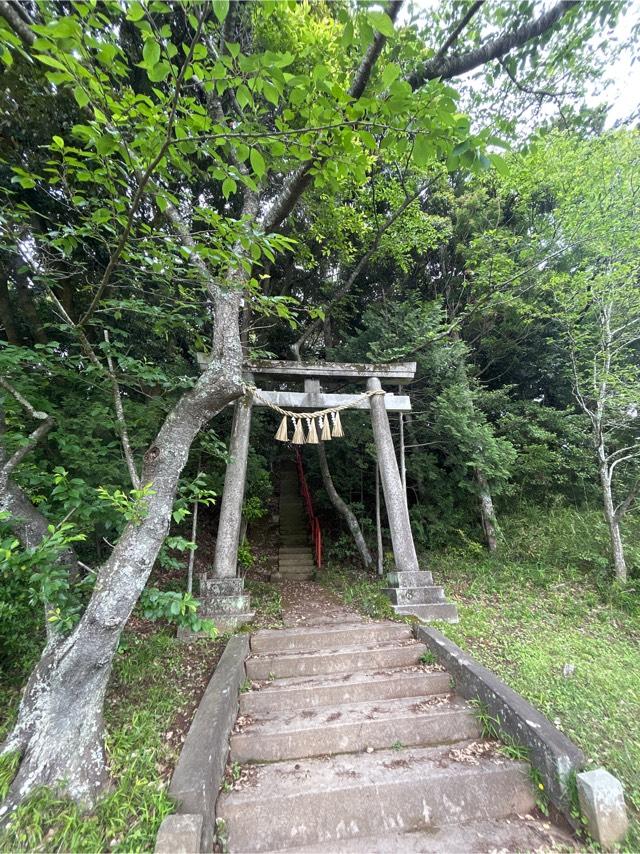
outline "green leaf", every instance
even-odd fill
[[[250,154],[250,160],[251,166],[255,174],[260,178],[264,175],[266,168],[264,158],[258,149],[252,147]]]
[[[74,97],[79,107],[82,108],[86,106],[89,102],[89,95],[80,86],[76,86],[73,91]]]
[[[152,68],[159,63],[161,50],[159,44],[154,39],[150,38],[145,41],[143,48],[143,58],[145,67]]]
[[[62,70],[67,71],[66,66],[62,62],[58,60],[53,57],[46,55],[37,55],[37,59],[42,63],[48,66]]]
[[[128,9],[127,14],[127,19],[134,22],[142,19],[145,15],[145,11],[141,4],[138,0],[133,0]]]
[[[166,79],[171,70],[171,66],[168,61],[162,60],[148,70],[147,75],[150,81],[155,82],[160,82]]]
[[[353,24],[351,20],[347,20],[340,42],[340,45],[342,49],[349,47],[353,42],[353,37],[354,33],[353,28]]]
[[[376,141],[374,137],[369,131],[363,130],[359,130],[358,134],[360,138],[367,148],[371,150],[376,150],[377,145]]]
[[[222,187],[222,192],[225,199],[227,199],[236,192],[237,186],[236,181],[228,176],[223,182]]]
[[[382,75],[382,82],[385,87],[389,86],[401,75],[401,67],[395,63],[388,63],[384,69]]]
[[[229,0],[212,0],[212,4],[215,15],[219,22],[223,23],[227,16],[229,9]]]
[[[510,174],[510,169],[508,164],[501,155],[494,154],[489,154],[489,160],[496,170],[501,176],[506,176]]]
[[[279,99],[279,93],[276,87],[272,83],[268,81],[264,81],[263,88],[263,94],[266,99],[271,103],[277,106]]]
[[[471,143],[470,139],[466,139],[456,145],[453,150],[453,154],[456,156],[459,156],[469,150]]]
[[[390,38],[394,36],[395,32],[393,22],[389,16],[384,11],[369,11],[367,14],[367,19],[371,26],[377,30],[383,35]]]
[[[416,137],[413,152],[413,160],[418,167],[424,167],[432,160],[434,153],[434,145],[430,138],[424,134],[418,134]]]

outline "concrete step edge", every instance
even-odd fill
[[[430,672],[416,667],[415,671],[403,670],[391,671],[389,676],[376,677],[376,671],[355,671],[348,682],[344,680],[344,673],[332,677],[291,677],[274,680],[262,689],[245,692],[240,695],[240,708],[242,713],[261,714],[268,710],[286,708],[290,710],[312,708],[320,708],[358,701],[395,698],[424,697],[449,692],[452,680],[447,672]],[[371,677],[358,680],[358,676]]]
[[[527,764],[505,760],[497,764],[481,757],[476,765],[450,761],[450,749],[466,747],[464,742],[444,748],[409,748],[403,751],[383,750],[371,753],[343,754],[327,758],[300,759],[257,766],[252,786],[237,792],[225,793],[218,800],[217,815],[227,823],[230,851],[271,851],[321,843],[325,846],[355,836],[379,836],[395,828],[409,829],[441,825],[455,816],[459,822],[501,818],[513,814],[527,814],[535,805]]]

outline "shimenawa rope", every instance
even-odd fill
[[[306,443],[315,444],[319,443],[318,428],[321,433],[321,439],[326,442],[332,438],[339,438],[344,435],[340,417],[340,412],[350,408],[354,408],[358,403],[375,395],[386,394],[382,389],[369,390],[363,393],[350,402],[337,406],[311,412],[295,412],[283,409],[262,396],[256,387],[244,384],[244,391],[260,401],[264,405],[283,416],[282,420],[275,437],[278,441],[288,442],[287,419],[291,419],[294,429],[291,441],[294,445]],[[305,419],[307,424],[307,436],[306,441],[302,425]],[[319,422],[316,430],[316,418]],[[328,428],[330,420],[332,427]]]

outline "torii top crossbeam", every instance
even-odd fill
[[[304,392],[285,390],[260,390],[260,397],[253,402],[257,406],[274,405],[288,410],[309,411],[347,405],[356,409],[370,409],[370,400],[356,394],[328,392],[322,389],[320,384],[322,380],[332,382],[339,381],[354,382],[376,378],[383,384],[403,385],[414,379],[416,368],[416,362],[392,363],[360,363],[306,362],[279,360],[245,362],[244,367],[246,377],[253,379],[257,375],[284,382],[304,380]],[[409,396],[386,393],[384,397],[385,409],[389,412],[408,412],[412,410]],[[208,362],[208,356],[198,354],[199,366],[204,369]]]
[[[355,394],[341,393],[329,393],[321,388],[321,380],[345,380],[349,382],[377,378],[382,383],[391,382],[397,385],[406,383],[415,376],[416,363],[365,364],[351,363],[308,363],[289,361],[261,361],[246,364],[247,373],[253,376],[257,374],[283,379],[304,380],[304,392],[282,391],[261,391],[254,401],[255,406],[276,406],[285,410],[312,411],[341,406],[357,409],[370,409],[370,398]],[[384,397],[385,409],[389,412],[408,412],[412,409],[409,396],[386,393]]]
[[[271,360],[246,363],[246,369],[253,374],[261,374],[284,377],[318,378],[354,380],[377,377],[381,383],[392,382],[396,385],[401,385],[405,384],[414,378],[416,370],[416,362],[378,364],[364,363],[334,363],[328,362],[308,363],[296,361],[287,361]]]

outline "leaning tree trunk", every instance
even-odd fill
[[[46,785],[62,788],[75,800],[91,805],[108,781],[103,740],[103,702],[119,637],[144,587],[169,528],[175,492],[192,443],[200,430],[219,410],[241,394],[241,354],[238,324],[240,292],[236,290],[224,293],[217,299],[212,360],[194,388],[183,395],[168,415],[144,459],[142,483],[152,485],[152,492],[146,500],[144,519],[138,524],[129,522],[107,562],[100,568],[93,595],[76,629],[68,636],[49,643],[29,680],[22,699],[16,725],[2,747],[2,753],[19,750],[23,759],[5,802],[0,809],[0,820],[35,787]]]
[[[366,568],[371,568],[373,560],[356,517],[348,505],[337,492],[330,473],[324,444],[321,440],[317,446],[321,473],[325,490],[333,506],[345,522],[354,539],[357,549]]]
[[[621,582],[627,582],[627,569],[619,517],[615,512],[610,473],[606,463],[600,458],[599,463],[599,472],[603,495],[603,501],[604,513],[610,535],[611,547],[615,576]]]

